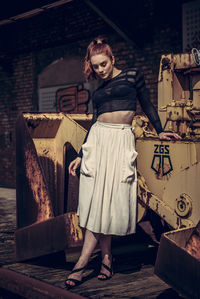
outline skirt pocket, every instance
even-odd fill
[[[124,183],[131,183],[133,182],[135,178],[136,168],[136,160],[138,153],[133,149],[131,150],[127,150],[125,151],[123,159],[122,172],[121,182]]]
[[[82,145],[82,149],[83,155],[81,164],[80,173],[86,176],[90,177],[94,177],[95,173],[95,150],[94,146],[88,145],[87,142],[86,143]]]

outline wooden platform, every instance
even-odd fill
[[[176,299],[181,298],[177,293],[154,274],[154,265],[157,249],[150,241],[139,226],[137,234],[126,237],[115,238],[113,241],[113,254],[116,260],[115,265],[115,274],[111,280],[103,282],[97,280],[96,276],[99,270],[100,261],[99,250],[95,251],[88,266],[84,279],[84,283],[72,290],[73,294],[81,295],[86,298],[98,299],[101,298],[129,298],[136,299],[143,298]],[[0,263],[1,269],[7,269],[13,271],[12,273],[25,275],[23,277],[36,279],[38,283],[43,282],[48,286],[53,286],[60,290],[65,290],[64,281],[79,256],[79,250],[75,251],[67,252],[67,262],[65,262],[65,257],[64,252],[36,259],[21,263],[14,262],[14,232],[16,227],[15,202],[15,190],[10,189],[0,188]],[[2,287],[1,283],[0,299],[14,298],[36,298],[34,293],[29,289],[29,296],[26,297],[26,291],[17,291],[12,288],[12,280],[9,283],[9,290],[16,295],[9,293],[6,284]],[[51,298],[42,295],[38,298]],[[59,296],[55,298],[63,298],[65,297]]]

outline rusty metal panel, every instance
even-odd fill
[[[55,137],[59,127],[62,120],[60,119],[41,119],[38,117],[37,119],[31,118],[27,119],[27,125],[29,129],[30,134],[32,138],[53,138]]]
[[[17,229],[15,233],[15,241],[16,259],[22,260],[62,250],[71,247],[81,246],[83,239],[82,231],[78,225],[78,219],[76,215],[65,213],[69,211],[76,212],[78,203],[78,178],[69,177],[67,167],[77,154],[80,148],[86,133],[86,130],[73,120],[72,116],[69,116],[62,113],[26,113],[19,116],[16,126],[16,133],[17,145],[16,149],[17,171]],[[92,119],[86,116],[85,123]],[[82,115],[80,120],[84,123],[84,116]]]
[[[161,141],[156,138],[144,138],[136,140],[136,148],[138,152],[137,163],[138,170],[143,177],[147,186],[151,193],[160,200],[156,200],[154,196],[151,200],[147,201],[143,198],[144,203],[154,210],[174,228],[178,228],[182,225],[196,225],[199,220],[199,212],[200,208],[199,195],[200,158],[200,143],[198,142],[184,140],[174,141]],[[160,210],[166,210],[167,207],[168,212],[164,213]]]
[[[67,213],[47,220],[42,222],[33,224],[16,230],[15,235],[15,256],[17,261],[21,261],[52,253],[61,251],[71,247],[77,247],[82,245],[83,240],[83,236],[81,228],[79,227],[78,216],[74,213]]]
[[[48,254],[56,252],[63,250],[67,247],[67,236],[66,232],[64,215],[61,215],[42,222],[33,224],[16,230],[15,233],[15,256],[17,261],[21,261]]]
[[[25,113],[23,115],[26,120],[28,127],[34,142],[40,163],[42,166],[52,203],[54,215],[57,216],[70,211],[76,211],[78,196],[77,189],[78,191],[78,182],[67,175],[67,167],[77,154],[81,146],[86,133],[86,130],[73,119],[74,115],[77,120],[81,119],[82,124],[86,123],[86,124],[90,123],[91,118],[85,115],[57,113]],[[73,200],[71,199],[71,195],[73,196]]]
[[[183,218],[181,218],[169,204],[161,199],[150,191],[147,185],[143,176],[138,172],[138,203],[141,203],[142,206],[149,207],[172,227],[182,227],[186,226],[189,227],[193,225],[194,224],[191,220]]]
[[[186,248],[186,251],[197,259],[200,260],[200,221],[193,231],[186,243],[185,250]]]
[[[22,114],[20,114],[17,121],[16,126],[16,174],[16,181],[17,189],[16,187],[17,210],[17,228],[23,227],[30,224],[43,221],[48,219],[54,216],[51,202],[46,181],[43,172],[33,141],[31,137],[25,121]]]
[[[162,279],[187,298],[196,299],[200,299],[200,289],[199,285],[200,273],[200,261],[191,255],[186,251],[186,243],[189,238],[195,227],[186,228],[165,233],[162,235],[155,266],[155,274],[159,276]]]

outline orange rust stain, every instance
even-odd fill
[[[186,251],[197,259],[200,260],[200,224],[198,224],[196,228],[194,230],[192,234],[186,244],[186,248],[185,246]]]
[[[26,175],[28,179],[30,187],[32,191],[34,200],[37,204],[38,209],[37,214],[37,222],[40,222],[48,219],[54,216],[51,201],[49,197],[47,188],[42,173],[35,156],[32,151],[31,149],[25,151],[26,171]]]
[[[70,227],[70,234],[75,242],[83,239],[83,236],[82,231],[79,225],[79,223],[78,216],[75,214],[69,214],[69,215],[68,219],[69,217]]]

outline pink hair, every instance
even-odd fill
[[[84,63],[84,74],[86,78],[87,82],[88,81],[98,78],[96,76],[95,70],[94,72],[91,62],[91,57],[97,54],[103,54],[107,56],[112,60],[113,54],[110,46],[106,43],[105,38],[99,37],[97,37],[89,44],[87,49],[85,58]]]

